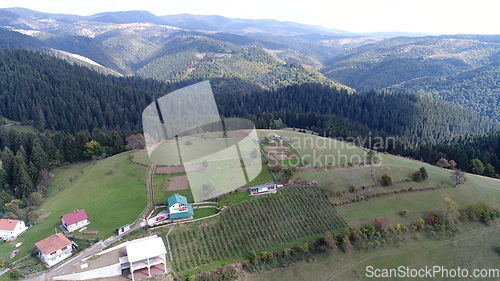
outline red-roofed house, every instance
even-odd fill
[[[25,231],[28,227],[26,227],[24,221],[16,220],[4,219],[0,219],[0,239],[9,240],[13,240],[17,238],[21,233]]]
[[[68,257],[72,255],[72,242],[62,234],[58,233],[48,237],[36,243],[35,244],[38,249],[38,255],[41,261],[50,267],[58,263]]]
[[[68,232],[72,232],[76,230],[89,224],[88,217],[84,209],[81,209],[68,214],[62,216],[62,225],[66,228]]]

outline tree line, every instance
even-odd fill
[[[341,133],[336,131],[339,127],[349,128],[350,136],[366,135],[370,132],[382,135],[395,137],[407,145],[413,146],[430,141],[443,141],[453,137],[468,134],[481,134],[500,129],[499,124],[477,114],[454,106],[449,104],[414,95],[383,92],[351,93],[345,89],[340,89],[319,84],[307,84],[287,86],[273,91],[263,91],[237,95],[230,92],[216,93],[216,98],[222,113],[228,116],[244,116],[255,119],[260,127],[263,119],[268,124],[273,120],[281,119],[283,123],[290,127],[307,128],[326,136],[339,137]]]
[[[46,188],[51,177],[50,170],[54,167],[87,159],[96,159],[125,151],[125,138],[117,132],[103,129],[97,129],[91,132],[85,130],[74,134],[63,132],[57,132],[53,134],[32,133],[20,132],[10,128],[0,127],[0,145],[2,149],[0,153],[0,210],[13,212],[4,208],[14,199],[20,200],[17,207],[34,205],[33,196],[37,196],[41,200],[46,191]]]
[[[466,172],[474,173],[491,177],[499,177],[500,171],[500,130],[486,134],[480,135],[467,135],[459,136],[440,142],[428,142],[414,149],[406,151],[406,156],[421,160],[431,164],[435,164],[443,167],[458,168]]]

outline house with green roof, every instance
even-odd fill
[[[169,218],[172,219],[186,219],[191,218],[194,216],[194,212],[193,208],[188,202],[186,197],[178,194],[175,194],[171,196],[167,200],[169,212]]]

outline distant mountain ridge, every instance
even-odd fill
[[[0,9],[0,26],[30,36],[14,35],[0,37],[0,45],[4,48],[18,48],[71,54],[66,58],[106,73],[133,75],[173,82],[194,79],[214,79],[222,77],[233,77],[265,89],[273,89],[289,85],[314,82],[354,89],[362,92],[387,90],[405,93],[416,93],[440,100],[444,100],[500,121],[498,84],[499,70],[494,64],[500,60],[500,35],[451,35],[416,37],[392,37],[394,33],[378,37],[309,25],[271,20],[255,20],[184,14],[179,15],[157,16],[149,12],[141,11],[108,12],[84,16],[43,13],[21,8]]]

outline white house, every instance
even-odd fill
[[[182,219],[191,218],[194,216],[194,212],[193,208],[188,202],[186,197],[178,194],[175,194],[168,198],[168,199],[169,217],[171,219]]]
[[[71,256],[72,254],[72,242],[62,234],[58,233],[48,237],[36,243],[35,244],[38,249],[38,255],[41,261],[50,267]]]
[[[167,271],[166,264],[166,249],[161,237],[148,237],[131,241],[126,244],[126,250],[127,256],[119,259],[123,269],[129,268],[132,276],[132,280],[135,280],[134,272],[141,269],[147,269],[147,275],[151,278],[151,271],[153,267],[159,266],[164,275]]]
[[[65,228],[68,232],[72,232],[89,224],[90,223],[88,219],[88,217],[84,209],[80,209],[82,210],[77,210],[70,213],[62,216],[62,220],[63,232]]]
[[[7,240],[13,240],[17,238],[21,233],[28,229],[29,228],[25,225],[24,221],[7,219],[0,219],[0,239]]]
[[[166,248],[161,237],[155,236],[147,237],[125,242],[96,254],[95,264],[101,264],[106,266],[100,267],[92,267],[92,261],[88,267],[72,267],[73,273],[60,276],[54,276],[52,280],[85,280],[117,276],[130,276],[132,280],[140,279],[144,277],[150,277],[154,275],[163,275],[167,273],[166,260]],[[112,263],[113,259],[116,259],[116,263]],[[101,258],[106,262],[101,262]]]

